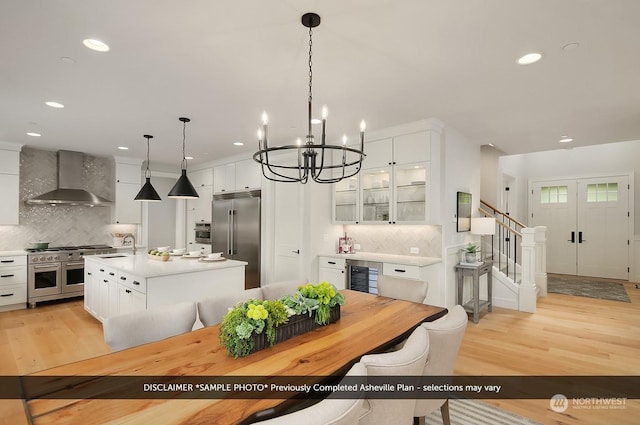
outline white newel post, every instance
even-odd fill
[[[538,295],[542,297],[547,296],[547,284],[546,261],[546,226],[536,226],[535,229],[536,257],[536,271],[535,282],[540,291]]]
[[[523,228],[522,231],[522,277],[519,290],[519,310],[532,313],[536,312],[537,291],[535,279],[536,275],[536,255],[535,228]]]

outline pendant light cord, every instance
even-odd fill
[[[147,160],[145,174],[145,179],[150,177],[151,175],[149,166],[150,160],[150,139],[154,136],[148,135],[144,135],[144,136],[147,140]]]
[[[186,151],[185,147],[186,131],[186,122],[183,122],[183,144],[182,148],[183,152],[183,157],[181,165],[181,169],[184,170],[188,169],[187,168]]]
[[[309,83],[308,106],[308,139],[310,139],[312,132],[312,127],[311,123],[312,115],[312,75],[313,77],[312,68],[312,29],[310,26],[309,31],[309,59],[308,63],[309,67]]]

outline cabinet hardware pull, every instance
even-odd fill
[[[1,263],[11,263],[15,261],[16,260],[0,260]]]
[[[299,254],[300,252],[299,248],[298,250],[293,251],[293,250],[290,252],[294,253]]]
[[[578,233],[578,243],[581,243],[586,242],[586,239],[583,239],[582,234],[584,232],[580,231]]]
[[[120,276],[120,280],[126,280],[126,277],[124,276]]]
[[[0,277],[5,278],[16,276],[13,274],[9,274],[7,275],[1,275]]]
[[[100,272],[104,272],[106,270],[102,269],[99,269]]]
[[[108,280],[104,279],[103,281],[104,283],[108,283]]]
[[[131,293],[131,290],[127,289],[124,291],[127,293]]]
[[[572,231],[571,234],[571,239],[567,240],[570,241],[571,243],[575,243],[575,231]]]
[[[407,271],[406,270],[400,269],[394,269],[395,272],[399,272],[403,273]]]
[[[335,265],[337,263],[333,261],[328,261],[328,265],[329,264]]]
[[[0,295],[0,297],[9,297],[14,295],[14,293],[9,293],[11,294],[4,294]]]
[[[86,272],[88,273],[86,274],[91,276],[93,274],[90,272]]]
[[[140,285],[140,282],[136,281],[133,281],[133,284],[136,285]]]
[[[114,276],[116,274],[112,272],[109,272],[110,277],[111,276]]]

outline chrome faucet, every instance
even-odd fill
[[[124,246],[124,243],[128,237],[131,237],[132,241],[132,252],[135,256],[137,250],[136,247],[136,241],[135,237],[132,233],[128,233],[124,235],[122,241]]]

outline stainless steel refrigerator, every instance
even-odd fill
[[[212,203],[212,220],[211,224],[212,252],[222,252],[224,257],[236,260],[245,261],[249,264],[245,267],[245,289],[260,287],[260,225],[261,193],[260,189],[252,191],[214,195]]]

